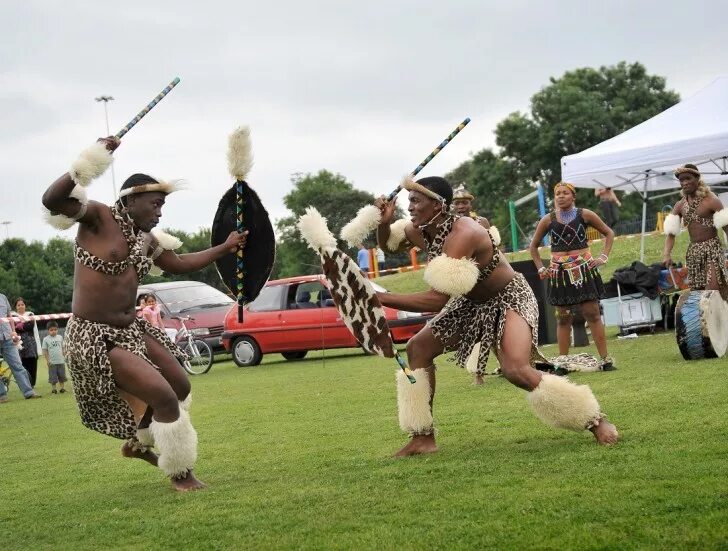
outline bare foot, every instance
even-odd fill
[[[599,444],[606,445],[612,445],[617,443],[619,436],[616,427],[605,419],[603,419],[595,426],[590,429]]]
[[[135,450],[129,442],[125,442],[121,448],[121,452],[124,457],[131,458],[136,458],[141,459],[151,464],[156,467],[158,464],[158,457],[155,453],[148,449],[146,451],[142,451],[137,449]]]
[[[171,479],[172,486],[176,491],[183,492],[203,489],[206,488],[206,484],[198,480],[191,471],[188,471],[186,475],[183,478]]]
[[[475,374],[474,381],[473,379],[473,384],[477,386],[480,386],[484,384],[484,380],[483,376],[479,374]]]
[[[393,456],[396,457],[402,457],[420,454],[433,453],[439,451],[435,442],[434,434],[429,435],[420,435],[412,437],[410,441]]]

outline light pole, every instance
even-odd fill
[[[95,101],[104,103],[106,125],[107,131],[107,136],[111,135],[110,134],[107,104],[115,99],[111,96],[103,95],[102,96],[96,97]],[[112,182],[114,197],[116,199],[118,198],[116,190],[115,179],[115,175],[113,163],[111,165]]]
[[[9,238],[9,225],[13,222],[11,221],[2,221],[0,224],[4,225],[6,230],[6,240],[10,239]]]

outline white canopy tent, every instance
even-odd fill
[[[688,162],[698,166],[707,185],[728,181],[728,76],[721,76],[694,95],[646,121],[612,138],[574,155],[565,156],[561,158],[562,180],[584,188],[608,187],[619,189],[631,188],[640,192],[643,197],[642,234],[640,260],[644,260],[644,246],[647,198],[649,192],[679,188],[679,183],[673,175],[673,169]]]

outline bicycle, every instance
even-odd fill
[[[185,325],[185,321],[194,321],[194,318],[187,316],[180,316],[171,318],[180,321],[181,327],[178,332],[175,340],[177,344],[189,358],[181,363],[186,372],[192,375],[199,375],[207,373],[212,366],[213,356],[210,346],[204,341],[196,338]]]

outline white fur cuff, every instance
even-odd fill
[[[713,216],[714,226],[719,229],[728,226],[728,208],[724,208],[715,212]]]
[[[413,371],[416,381],[413,385],[401,369],[396,372],[397,392],[399,416],[399,423],[402,430],[412,435],[433,434],[433,419],[430,406],[431,392],[428,373],[423,369]]]
[[[353,247],[361,243],[366,238],[368,234],[376,228],[381,219],[381,212],[379,208],[373,205],[367,205],[359,209],[354,219],[345,225],[342,229],[340,233],[341,238]]]
[[[73,218],[62,214],[53,214],[43,206],[42,208],[44,220],[50,225],[60,230],[65,230],[71,228],[86,212],[86,207],[88,203],[88,199],[85,189],[76,184],[68,196],[79,201],[81,207],[78,212]]]
[[[300,217],[297,226],[302,236],[307,243],[309,247],[318,252],[328,249],[332,249],[337,247],[336,239],[328,228],[326,219],[321,215],[316,208],[308,206],[306,210],[305,214]]]
[[[169,423],[158,422],[154,419],[150,425],[150,432],[155,442],[156,447],[159,453],[158,466],[166,475],[174,478],[182,476],[192,469],[197,459],[197,434],[190,421],[189,414],[186,410],[180,408],[180,416],[176,421]]]
[[[390,225],[390,235],[385,246],[392,252],[397,252],[399,248],[406,239],[405,228],[408,222],[406,219],[399,219]]]
[[[136,437],[140,444],[147,447],[154,447],[155,443],[149,428],[138,428],[137,430]]]
[[[664,235],[671,235],[676,236],[680,234],[681,228],[681,220],[679,215],[673,214],[668,214],[665,219],[663,227],[664,229]]]
[[[536,416],[545,423],[557,428],[561,428],[576,431],[583,431],[601,418],[600,407],[590,388],[586,385],[579,385],[572,383],[565,378],[550,374],[543,374],[541,381],[535,389],[527,394],[527,398]]]
[[[492,238],[494,246],[499,246],[501,242],[501,237],[499,231],[497,227],[493,225],[488,229]]]
[[[103,143],[97,142],[92,145],[83,151],[69,169],[69,175],[75,183],[81,186],[88,186],[92,180],[99,177],[106,171],[113,161],[112,154]]]
[[[181,240],[174,236],[163,231],[163,230],[157,228],[151,229],[151,233],[156,240],[160,247],[161,247],[165,250],[174,250],[178,248],[183,244]]]
[[[466,294],[474,287],[477,282],[479,271],[477,264],[470,259],[465,258],[457,259],[442,254],[432,260],[428,265],[424,273],[424,279],[426,283],[436,291],[452,296],[457,296]]]

